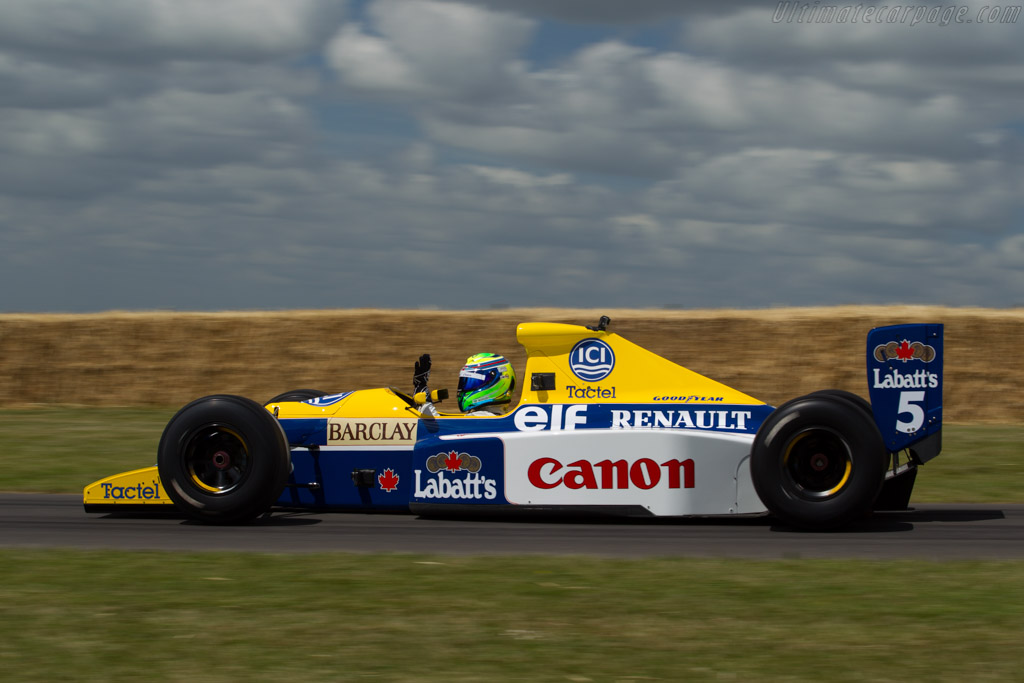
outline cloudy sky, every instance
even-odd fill
[[[1003,307],[1024,305],[1024,22],[1019,5],[833,5],[831,18],[815,3],[804,14],[796,3],[651,0],[4,0],[0,5],[0,311],[200,310],[380,307],[470,309],[503,306],[754,308],[782,305],[925,303]]]

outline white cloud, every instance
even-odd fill
[[[677,0],[617,0],[467,0],[472,3],[492,8],[588,25],[603,24],[617,25],[665,21],[689,17],[698,17],[731,12],[748,5],[763,4],[763,0],[731,0],[727,3],[717,0],[688,0],[684,2]]]
[[[979,162],[958,166],[929,159],[901,160],[862,154],[788,148],[751,148],[719,155],[681,171],[676,179],[659,183],[649,191],[645,203],[656,213],[669,216],[683,213],[714,221],[758,222],[766,219],[783,223],[812,226],[819,232],[908,230],[932,227],[958,233],[999,232],[1006,230],[1016,202],[1016,169],[996,162]],[[964,195],[963,187],[975,188],[971,196]]]
[[[871,62],[881,57],[922,65],[951,65],[1004,63],[1008,59],[1018,59],[1024,52],[1019,36],[1019,23],[988,23],[993,4],[985,0],[968,0],[957,5],[943,5],[862,3],[833,3],[782,2],[735,12],[684,25],[683,42],[732,60],[750,60],[772,68],[787,63],[821,67],[822,62],[844,61]],[[961,23],[943,24],[945,11],[962,9]],[[806,5],[820,12],[805,14],[805,21],[800,21],[799,9]],[[823,15],[827,7],[848,8],[852,11]],[[941,10],[933,17],[932,10]]]
[[[402,0],[379,0],[370,7],[379,37],[347,25],[331,44],[329,58],[348,85],[409,97],[415,115],[435,141],[491,154],[498,154],[573,171],[670,176],[673,170],[713,151],[763,145],[766,140],[781,146],[919,156],[931,154],[951,159],[978,158],[986,143],[976,135],[999,127],[1005,107],[972,107],[973,96],[964,90],[936,90],[913,94],[831,78],[844,65],[827,62],[820,73],[773,73],[708,54],[699,57],[679,51],[655,51],[613,40],[587,45],[557,66],[533,70],[521,58],[523,36],[529,27],[514,17],[450,3],[419,2],[414,10]],[[751,11],[715,20],[741,35],[749,28]],[[438,20],[434,31],[412,31],[422,23],[406,16],[417,11]],[[502,42],[461,39],[459,31],[475,35],[506,34],[517,36]],[[472,88],[501,83],[500,95],[477,97]],[[759,36],[777,29],[769,19],[760,15]],[[496,43],[487,58],[480,57],[489,43]]]
[[[48,60],[82,59],[99,60],[131,58],[147,62],[170,59],[202,60],[215,59],[274,59],[297,54],[314,47],[322,38],[325,22],[329,26],[340,17],[345,4],[326,0],[216,0],[108,0],[86,4],[77,0],[6,0],[0,6],[0,45]]]
[[[742,77],[738,72],[722,65],[693,58],[678,53],[655,56],[644,63],[645,75],[656,88],[663,101],[679,123],[686,122],[714,130],[744,129],[750,126],[756,114],[750,107],[751,100],[757,97],[765,98],[766,91],[772,84]]]
[[[498,168],[478,166],[468,166],[469,170],[479,175],[491,183],[519,188],[552,187],[563,187],[572,183],[572,177],[568,174],[555,174],[544,176],[540,176],[509,168]]]
[[[388,93],[416,94],[424,92],[423,85],[417,78],[412,65],[397,52],[389,42],[384,39],[364,34],[358,24],[348,24],[341,29],[328,45],[326,53],[328,60],[339,72],[343,80],[349,85],[358,89]]]
[[[345,83],[353,87],[416,96],[434,94],[443,98],[499,97],[515,78],[518,68],[515,57],[530,35],[535,23],[509,14],[491,12],[465,4],[432,0],[377,0],[367,9],[378,36],[367,33],[365,28],[357,24],[346,24],[331,41],[326,52],[328,61],[339,73]]]
[[[65,157],[96,153],[107,145],[105,125],[89,116],[70,112],[55,111],[39,112],[12,111],[4,124],[0,144],[4,145],[9,153],[45,157]]]

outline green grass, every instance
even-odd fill
[[[1024,502],[1024,426],[988,425],[943,425],[943,452],[934,460],[922,467],[918,475],[912,500],[919,502]]]
[[[164,426],[175,413],[175,409],[130,408],[34,407],[22,409],[0,409],[0,491],[14,491],[79,493],[86,484],[111,474],[156,464],[157,447]]]
[[[1018,641],[1024,627],[1024,563],[683,560],[622,561],[573,558],[459,558],[404,556],[196,554],[0,550],[0,666],[9,680],[157,680],[612,681],[616,680],[761,681],[1020,681],[1024,657]]]
[[[175,409],[128,408],[39,407],[22,409],[0,409],[0,490],[79,493],[84,485],[110,474],[155,464],[157,446],[163,428]],[[913,498],[914,502],[1024,502],[1024,426],[945,425],[943,453],[923,468],[919,475]]]

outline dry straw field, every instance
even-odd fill
[[[433,386],[454,388],[459,367],[470,353],[488,350],[508,355],[521,376],[526,358],[515,339],[516,324],[527,320],[594,324],[602,313],[613,318],[610,330],[687,367],[773,404],[821,388],[843,388],[866,396],[863,341],[870,327],[901,322],[940,322],[946,325],[945,417],[949,422],[1024,422],[1024,359],[1021,352],[1024,311],[925,307],[838,307],[752,311],[692,311],[517,309],[477,312],[362,310],[200,313],[0,314],[0,404],[10,406],[41,404],[151,405],[175,407],[203,394],[236,393],[260,400],[289,389],[308,388],[336,391],[390,385],[410,389],[413,362],[423,351],[433,354]]]

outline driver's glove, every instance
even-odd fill
[[[414,366],[413,393],[419,393],[427,390],[431,365],[431,358],[429,354],[422,354]]]

